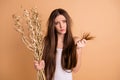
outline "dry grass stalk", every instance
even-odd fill
[[[22,35],[22,40],[25,45],[26,45],[29,50],[33,51],[33,53],[35,60],[40,61],[41,61],[43,53],[43,46],[44,48],[43,39],[44,35],[42,33],[41,25],[41,21],[39,19],[39,13],[38,13],[36,8],[34,9],[30,9],[30,11],[26,10],[25,9],[22,17],[20,16],[13,15],[12,18],[13,16],[14,22],[16,27],[15,28],[17,31],[18,32]],[[41,70],[37,72],[37,79],[40,80],[45,80],[44,70]],[[28,30],[28,35],[29,36],[25,35],[25,31],[23,26],[22,21],[25,21],[25,24],[27,24]]]

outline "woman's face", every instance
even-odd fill
[[[67,23],[66,22],[66,18],[62,15],[58,15],[55,19],[55,28],[58,34],[63,35],[66,33]]]

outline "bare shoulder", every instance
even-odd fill
[[[75,43],[76,43],[81,40],[80,37],[76,36],[73,37]]]

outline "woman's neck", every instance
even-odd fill
[[[64,35],[58,35],[58,37],[57,48],[63,48]]]
[[[58,35],[58,42],[63,42],[64,38],[64,35]]]

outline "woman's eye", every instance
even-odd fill
[[[66,20],[63,20],[63,23],[66,23]]]
[[[55,22],[55,25],[59,24],[57,23],[59,22]]]

